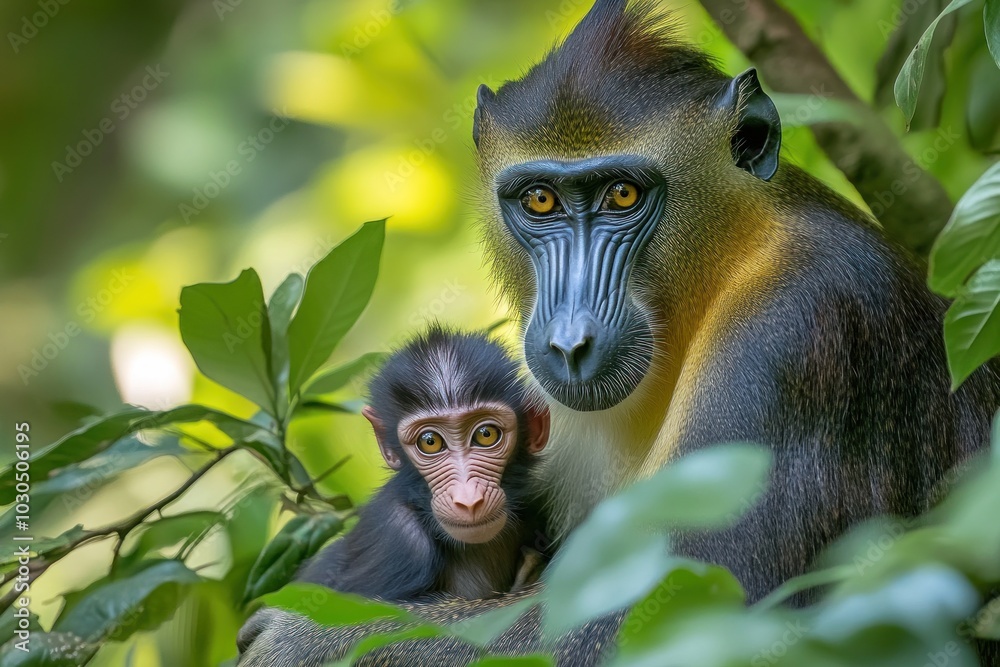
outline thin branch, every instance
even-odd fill
[[[842,100],[864,110],[858,123],[830,122],[813,124],[811,128],[818,144],[854,186],[882,224],[889,237],[925,257],[934,238],[950,217],[952,204],[943,186],[908,155],[889,127],[849,87],[822,52],[808,37],[792,15],[774,0],[700,0],[703,6],[734,44],[753,62],[766,82],[777,92],[802,94]]]
[[[219,451],[214,460],[196,471],[176,490],[156,503],[118,524],[86,532],[76,539],[38,559],[32,561],[29,567],[28,584],[32,582],[54,564],[77,548],[90,541],[115,535],[117,536],[116,553],[125,537],[153,514],[160,511],[179,498],[210,470],[232,453],[242,448],[235,445]],[[11,589],[0,601],[0,613],[6,610],[20,594]],[[17,569],[5,574],[0,586],[17,577]]]

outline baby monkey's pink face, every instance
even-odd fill
[[[548,411],[528,416],[528,443],[518,443],[517,415],[509,406],[499,403],[483,403],[460,409],[430,410],[407,416],[397,424],[397,434],[405,455],[427,482],[431,493],[431,510],[443,529],[456,540],[465,543],[485,543],[496,537],[507,522],[507,499],[501,483],[503,472],[519,446],[525,446],[533,454],[542,450],[548,439]],[[398,469],[402,464],[395,451],[385,446],[379,437],[383,457],[391,468]]]

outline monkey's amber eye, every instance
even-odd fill
[[[542,186],[536,186],[529,189],[523,196],[521,201],[524,208],[530,213],[538,215],[546,215],[556,210],[559,204],[557,197],[550,189]]]
[[[612,210],[623,210],[631,208],[638,202],[640,194],[640,189],[636,184],[626,181],[621,181],[612,185],[607,192],[605,199],[604,208]]]
[[[473,436],[473,444],[482,447],[489,447],[494,445],[499,441],[502,432],[499,427],[491,424],[487,424],[477,428]]]
[[[433,431],[425,431],[418,437],[416,445],[421,452],[425,454],[436,454],[441,452],[444,448],[444,440],[439,434]]]

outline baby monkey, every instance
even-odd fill
[[[370,403],[362,412],[372,424],[382,456],[395,474],[359,512],[359,520],[351,532],[325,549],[306,565],[298,579],[367,597],[400,601],[440,592],[470,599],[491,597],[530,582],[539,567],[539,555],[529,548],[542,526],[529,493],[529,471],[549,436],[549,413],[542,400],[521,384],[517,365],[500,345],[480,334],[448,332],[436,326],[389,357],[370,385]]]

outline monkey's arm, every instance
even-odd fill
[[[512,593],[518,592],[538,582],[546,564],[545,557],[539,552],[533,548],[525,545],[521,550],[522,556],[522,561],[516,574],[514,582],[511,588]]]
[[[432,591],[438,580],[443,564],[442,556],[415,512],[403,503],[399,491],[400,486],[393,477],[361,510],[359,521],[348,535],[330,545],[305,564],[297,577],[300,582],[319,584],[338,591],[391,601],[409,600]]]

